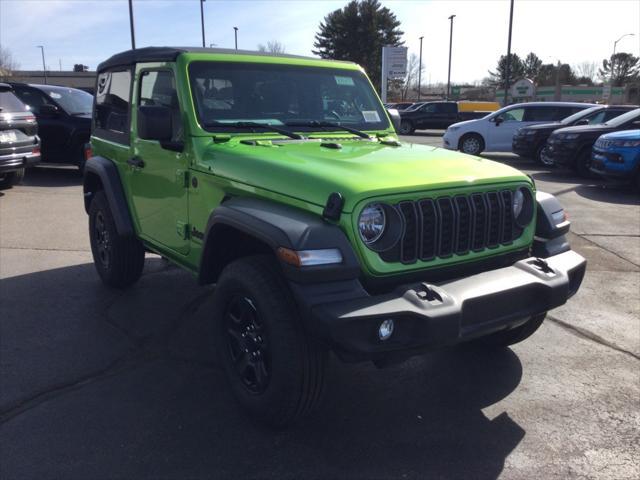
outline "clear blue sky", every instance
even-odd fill
[[[48,68],[58,69],[60,58],[64,69],[71,69],[74,63],[83,63],[95,68],[98,63],[112,54],[130,47],[127,0],[0,0],[0,45],[10,50],[22,69],[41,69],[40,51],[35,45],[45,45]],[[418,53],[419,37],[424,34],[425,81],[446,81],[449,25],[447,16],[455,14],[452,80],[456,82],[480,80],[495,66],[498,56],[506,52],[509,4],[507,0],[393,0],[381,2],[396,13],[405,32],[404,38],[410,52]],[[640,0],[515,0],[513,52],[524,55],[533,49],[545,62],[562,61],[573,65],[587,60],[599,60],[611,54],[614,40],[624,33],[635,33],[635,37],[626,38],[618,44],[618,50],[640,55]],[[206,0],[205,5],[207,43],[214,43],[221,47],[233,47],[233,26],[239,27],[239,48],[255,50],[258,44],[273,40],[282,42],[289,53],[310,55],[319,23],[326,14],[345,5],[348,0]],[[134,0],[134,10],[137,46],[162,45],[201,45],[199,0]]]

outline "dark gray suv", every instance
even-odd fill
[[[32,166],[40,161],[40,140],[37,134],[37,125],[35,116],[15,95],[10,85],[0,82],[0,188],[7,188],[21,181],[24,176],[25,168]]]

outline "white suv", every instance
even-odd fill
[[[444,134],[443,143],[445,148],[453,150],[460,150],[465,153],[477,155],[484,151],[497,152],[511,152],[512,138],[517,130],[528,125],[558,121],[581,110],[595,106],[594,104],[561,102],[532,102],[509,105],[480,119],[465,121],[451,125]]]

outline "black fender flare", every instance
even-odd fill
[[[296,267],[280,262],[286,278],[297,283],[309,283],[358,278],[360,271],[360,264],[347,237],[338,226],[325,220],[320,216],[301,209],[267,200],[254,198],[233,197],[227,200],[213,210],[208,220],[203,240],[204,246],[200,261],[199,276],[199,283],[204,284],[215,282],[215,275],[210,267],[215,262],[218,249],[225,245],[216,245],[216,236],[220,231],[230,227],[252,237],[265,244],[275,252],[280,246],[298,251],[305,250],[339,248],[344,261],[340,264],[300,267]]]
[[[570,221],[564,218],[559,222],[552,216],[564,210],[556,197],[548,193],[537,191],[536,196],[537,212],[535,233],[533,247],[533,254],[538,257],[546,258],[570,250],[570,247],[565,235],[570,231]]]
[[[91,201],[96,191],[96,178],[98,179],[102,189],[105,193],[119,235],[124,236],[132,236],[135,232],[132,219],[118,170],[116,166],[112,161],[100,156],[93,156],[86,163],[83,182],[84,204],[86,213],[89,213]]]

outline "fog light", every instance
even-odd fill
[[[387,319],[382,322],[379,327],[379,331],[378,332],[380,340],[384,341],[388,339],[392,335],[394,328],[394,321],[391,319]]]

